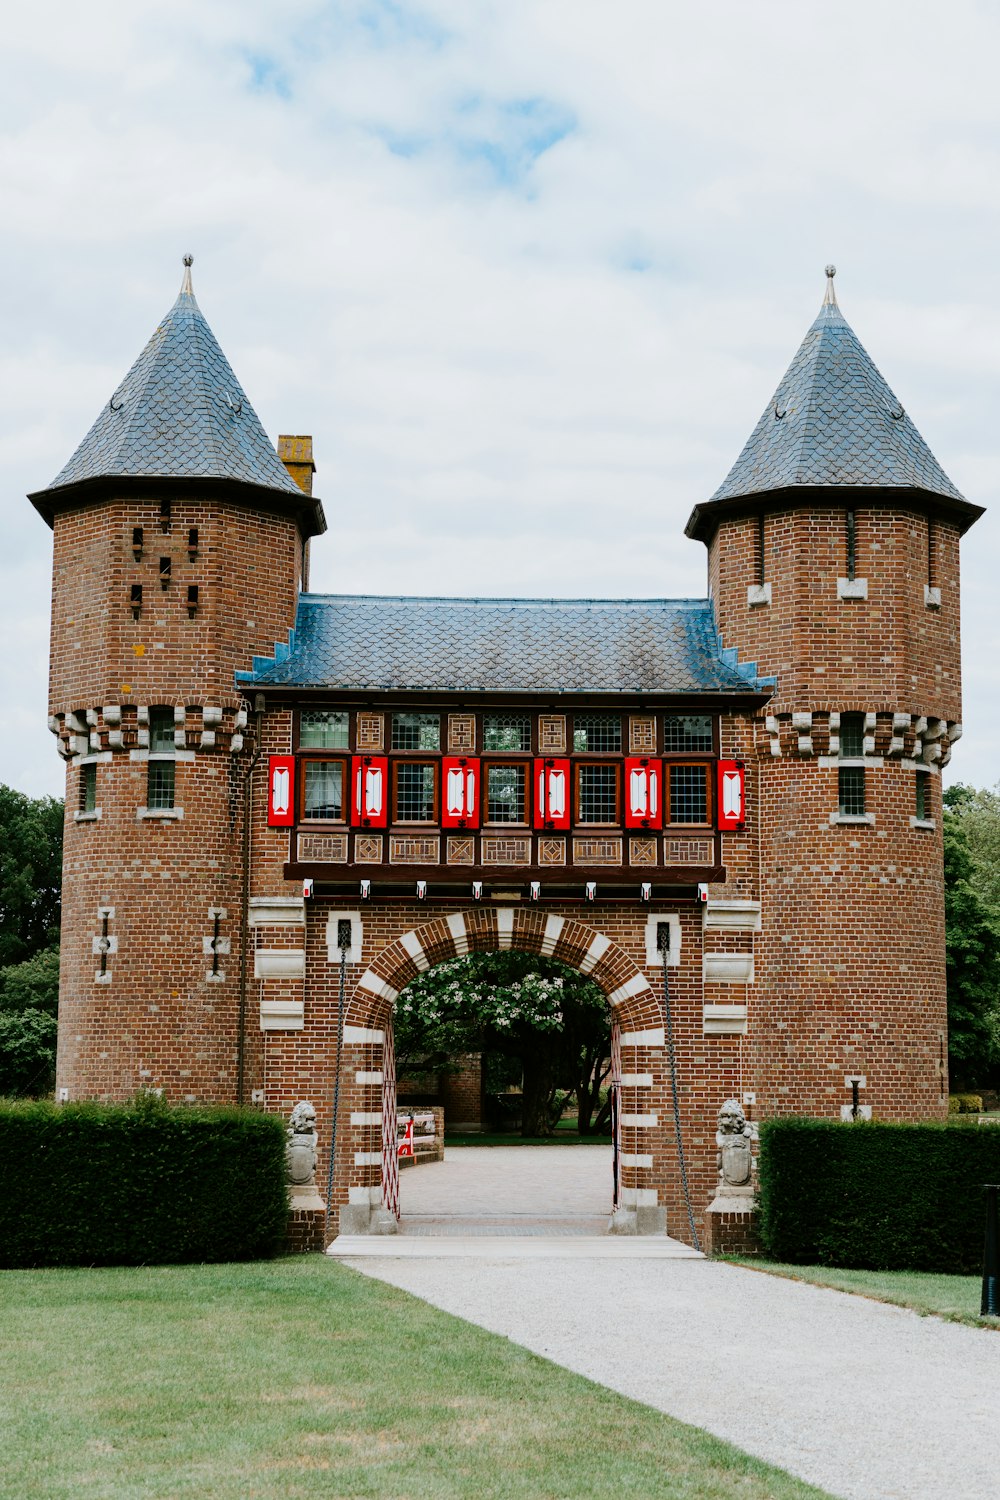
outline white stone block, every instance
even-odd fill
[[[703,955],[703,979],[704,983],[741,984],[752,983],[754,978],[754,961],[752,953],[709,953]]]
[[[733,931],[747,931],[756,932],[761,930],[761,904],[758,900],[748,899],[710,899],[703,907],[703,928]]]
[[[607,995],[608,1003],[614,1008],[621,1004],[625,1001],[648,989],[648,982],[642,974],[636,974],[623,984]]]
[[[747,1031],[747,1006],[737,1004],[708,1004],[703,1006],[703,1033],[707,1035],[744,1035]]]
[[[655,1128],[658,1124],[658,1117],[656,1113],[644,1113],[622,1114],[621,1123],[623,1127],[638,1128],[642,1129],[649,1128]]]
[[[249,923],[250,927],[289,925],[305,925],[305,902],[301,896],[275,896],[273,897],[251,897],[249,904]]]
[[[752,584],[747,586],[747,605],[753,608],[770,606],[772,598],[772,586],[769,581],[762,584]]]
[[[429,969],[430,965],[423,948],[415,932],[409,931],[400,938],[401,945],[419,970],[423,972]]]
[[[359,980],[359,987],[376,996],[394,1004],[399,992],[369,968]]]
[[[510,949],[512,945],[514,918],[514,909],[509,907],[497,908],[496,915],[498,938],[498,945],[500,949]]]
[[[597,932],[593,938],[585,956],[580,965],[580,971],[585,974],[592,972],[611,945],[610,940],[603,933]]]
[[[623,1073],[620,1080],[622,1087],[644,1088],[653,1086],[653,1075],[650,1073]]]
[[[261,1031],[294,1030],[302,1030],[304,1026],[304,1002],[300,1000],[280,999],[265,999],[260,1001],[260,1027]]]
[[[643,1030],[626,1032],[622,1031],[620,1035],[620,1042],[622,1047],[640,1047],[654,1049],[663,1048],[665,1044],[665,1033],[664,1028],[651,1028]]]
[[[644,935],[646,962],[648,967],[663,970],[663,956],[657,945],[658,927],[665,922],[669,927],[669,945],[667,951],[667,967],[679,967],[681,960],[682,933],[679,913],[649,913],[645,924]]]
[[[838,578],[837,583],[837,595],[840,600],[867,600],[868,594],[868,583],[867,578],[856,578],[852,579]]]
[[[351,1111],[350,1116],[350,1125],[358,1127],[381,1126],[383,1117],[381,1111]]]
[[[328,960],[331,964],[339,965],[341,958],[341,951],[338,944],[338,932],[339,922],[345,920],[351,922],[351,944],[347,951],[347,960],[349,964],[358,964],[362,961],[363,927],[360,910],[338,910],[329,912],[326,927],[326,940]]]
[[[465,956],[470,949],[464,915],[459,912],[449,914],[447,918],[447,925],[453,939],[457,956]]]
[[[343,1041],[345,1045],[383,1045],[385,1040],[385,1031],[380,1028],[368,1028],[347,1024],[343,1030]]]
[[[254,956],[254,977],[259,980],[304,978],[305,973],[305,949],[256,949]]]
[[[924,584],[924,599],[925,607],[931,609],[940,609],[942,600],[941,587]]]
[[[547,917],[542,939],[541,950],[542,956],[551,956],[554,952],[563,928],[565,920],[561,915],[551,914]]]

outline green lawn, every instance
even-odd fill
[[[293,1500],[297,1497],[377,1497],[382,1500],[465,1497],[569,1500],[573,1497],[684,1497],[688,1500],[804,1500],[822,1493],[700,1432],[606,1390],[399,1291],[317,1257],[248,1265],[0,1273],[0,1495],[21,1500],[183,1500]]]
[[[1000,1330],[1000,1317],[980,1317],[982,1277],[933,1273],[877,1271],[832,1268],[823,1266],[801,1266],[751,1259],[735,1262],[748,1268],[830,1287],[911,1308],[922,1315],[937,1315],[952,1320]]]

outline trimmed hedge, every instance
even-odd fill
[[[869,1269],[976,1273],[982,1269],[985,1216],[984,1183],[1000,1183],[1000,1128],[967,1123],[902,1125],[783,1119],[761,1123],[759,1168],[761,1237],[768,1256],[784,1262]]]
[[[270,1257],[282,1252],[288,1217],[284,1124],[279,1118],[239,1109],[170,1107],[152,1095],[129,1106],[19,1101],[0,1101],[0,1267],[128,1265],[231,1261]]]

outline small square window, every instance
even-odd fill
[[[666,767],[667,789],[667,821],[671,824],[706,824],[708,820],[708,767],[704,765],[671,764]]]
[[[841,714],[840,725],[840,758],[859,758],[863,757],[864,716],[859,713]]]
[[[423,764],[403,762],[395,765],[395,820],[401,822],[435,822],[436,767],[432,764]]]
[[[523,823],[525,819],[526,767],[522,764],[507,765],[492,765],[487,768],[487,791],[486,822],[491,823]]]
[[[96,764],[91,763],[81,767],[79,787],[79,811],[84,812],[94,812],[96,808]]]
[[[865,767],[841,767],[838,772],[839,794],[839,813],[845,816],[862,816],[866,813],[865,796]]]
[[[917,772],[915,778],[915,817],[921,821],[928,821],[931,817],[930,775],[925,772]]]
[[[175,727],[174,711],[172,707],[154,707],[149,709],[149,748],[151,754],[173,753],[175,749],[174,731]]]
[[[306,761],[304,766],[302,819],[309,820],[343,821],[344,762],[332,761]]]
[[[594,752],[619,753],[622,748],[622,737],[621,718],[617,715],[579,715],[574,717],[573,746],[574,753]]]
[[[147,794],[147,808],[152,809],[166,809],[173,808],[175,804],[175,761],[168,760],[149,760],[148,765]]]
[[[691,752],[711,752],[713,748],[713,721],[710,715],[667,715],[664,719],[664,753]]]
[[[392,749],[409,750],[435,751],[440,749],[440,716],[436,714],[410,713],[398,713],[392,715]]]
[[[618,766],[595,764],[577,766],[578,808],[577,822],[581,824],[612,824],[618,822]]]
[[[320,710],[307,710],[300,714],[300,745],[304,748],[329,749],[349,749],[349,714],[345,712]]]
[[[531,749],[531,723],[529,715],[516,714],[504,715],[486,714],[483,719],[483,748],[487,751],[526,752]]]

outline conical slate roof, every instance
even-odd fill
[[[713,501],[729,500],[792,487],[902,487],[962,500],[839,309],[833,290],[834,267],[828,267],[826,299],[776,392]]]
[[[274,490],[303,502],[303,494],[284,467],[194,298],[190,273],[190,257],[185,257],[185,274],[180,294],[68,463],[47,488],[49,492],[91,480],[120,477],[230,480]]]

